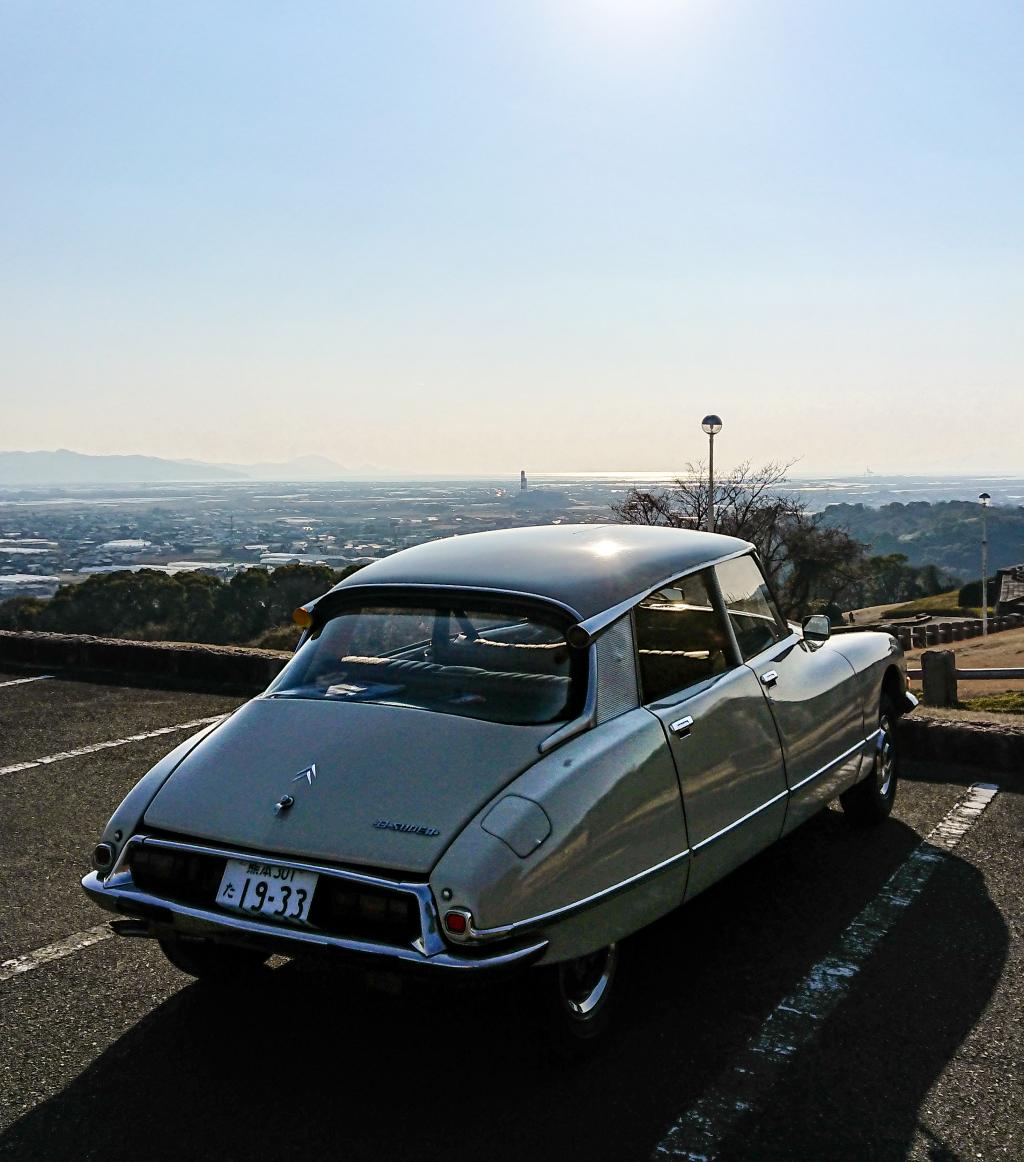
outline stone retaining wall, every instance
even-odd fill
[[[60,672],[70,676],[130,685],[154,685],[159,687],[243,694],[254,694],[263,691],[291,656],[289,652],[191,643],[145,642],[51,633],[0,631],[0,670],[30,673]]]
[[[51,673],[111,683],[251,695],[262,692],[291,656],[288,652],[190,643],[141,642],[101,638],[85,635],[0,631],[0,669],[6,672]],[[929,718],[919,712],[900,721],[901,738],[908,758],[979,766],[995,772],[1010,772],[1024,780],[1024,723],[1020,729],[1000,725]]]
[[[904,754],[910,759],[973,766],[1003,776],[1009,776],[1019,789],[1024,789],[1024,723],[1020,728],[1003,724],[928,717],[926,713],[919,711],[901,719],[898,728]]]

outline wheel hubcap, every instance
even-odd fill
[[[590,1017],[607,996],[615,972],[618,956],[617,946],[613,944],[606,948],[560,966],[559,981],[562,1001],[570,1015],[581,1020]]]
[[[892,736],[892,728],[888,717],[882,717],[880,721],[881,734],[879,740],[879,748],[876,777],[879,794],[884,797],[888,795],[891,789],[895,768],[895,754]]]

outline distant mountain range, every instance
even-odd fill
[[[250,464],[214,464],[193,460],[177,460],[137,455],[91,455],[60,449],[55,451],[0,452],[0,486],[31,486],[222,481],[266,480],[323,481],[380,471],[370,464],[351,469],[318,455],[303,456],[284,462],[265,462]]]
[[[317,455],[305,455],[283,462],[260,462],[249,464],[219,464],[215,467],[255,480],[331,480],[346,476],[372,474],[381,470],[377,467],[369,464],[360,464],[353,468],[344,466],[328,458]]]

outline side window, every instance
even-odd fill
[[[711,603],[705,573],[688,576],[654,593],[638,605],[634,612],[642,700],[646,703],[660,699],[721,673],[731,665],[727,657],[727,635]]]
[[[784,638],[789,633],[772,599],[758,564],[751,556],[743,556],[714,567],[742,657],[746,660]]]

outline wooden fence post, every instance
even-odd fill
[[[955,707],[958,703],[955,653],[951,650],[929,651],[924,652],[921,659],[923,699],[926,705],[936,707]]]

